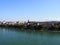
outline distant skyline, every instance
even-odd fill
[[[24,21],[30,20],[33,21],[60,21],[60,0],[0,0],[0,21],[5,21],[3,20],[8,21],[19,21],[17,20],[21,21],[19,20]]]

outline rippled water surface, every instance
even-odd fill
[[[47,32],[33,31],[32,30],[30,31],[31,30],[26,31],[28,30],[23,30],[11,28],[0,28],[0,45],[60,45],[60,32]]]

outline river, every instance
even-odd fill
[[[11,28],[0,28],[0,45],[60,45],[60,32],[49,32],[37,31],[27,30],[29,31],[25,30],[21,29],[23,30],[19,29]]]

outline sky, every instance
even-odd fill
[[[5,21],[3,20],[8,21],[25,21],[29,20],[34,21],[60,21],[60,0],[0,0],[0,21]]]

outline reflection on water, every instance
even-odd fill
[[[60,32],[43,32],[31,30],[26,30],[20,29],[22,30],[15,28],[0,28],[0,45],[60,45]]]

